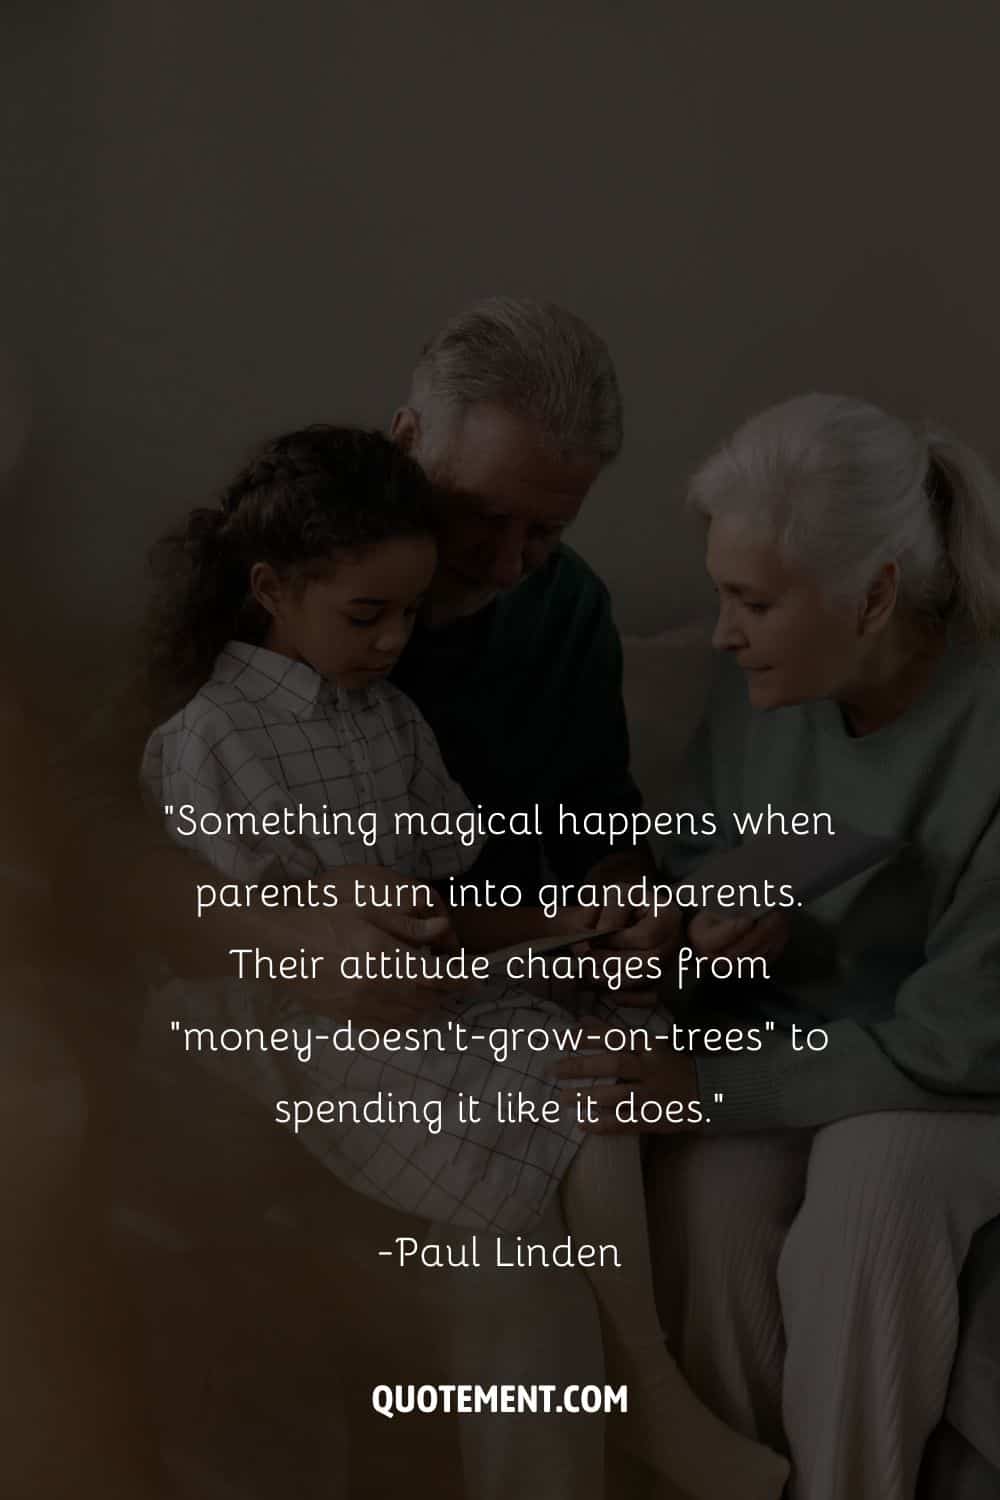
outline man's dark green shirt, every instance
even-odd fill
[[[578,812],[637,809],[642,801],[629,772],[629,745],[622,695],[622,651],[606,587],[583,560],[568,547],[560,546],[545,565],[479,612],[438,629],[417,628],[391,679],[414,700],[436,735],[447,767],[474,805],[506,813],[538,804],[542,811],[544,855],[553,875],[573,882],[609,851],[606,840],[559,836],[558,806]],[[540,875],[540,848],[527,838],[495,838],[476,867],[476,876],[519,883],[526,892]]]

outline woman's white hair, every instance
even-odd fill
[[[605,343],[585,322],[556,304],[496,296],[482,301],[451,319],[423,350],[413,375],[409,403],[421,420],[421,460],[440,460],[464,411],[471,406],[489,402],[536,422],[543,435],[569,458],[594,458],[605,464],[619,454],[623,436],[622,400],[614,366]]]
[[[1000,635],[1000,487],[982,457],[947,434],[917,429],[864,400],[813,393],[786,401],[751,418],[697,471],[690,486],[689,503],[707,518],[734,513],[779,547],[785,559],[814,573],[831,597],[862,595],[888,561],[898,564],[901,604],[938,622],[961,620],[983,636]]]

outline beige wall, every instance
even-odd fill
[[[651,631],[706,605],[696,537],[677,509],[687,470],[738,417],[799,388],[838,387],[953,423],[1000,461],[995,411],[1000,340],[995,103],[1000,7],[989,5],[743,3],[706,0],[548,0],[502,5],[453,0],[87,0],[78,4],[18,0],[4,7],[1,85],[13,124],[0,230],[7,260],[0,290],[0,328],[32,391],[36,426],[16,485],[21,514],[9,527],[8,596],[51,599],[41,631],[64,639],[131,619],[142,592],[142,551],[161,525],[217,484],[247,441],[286,424],[329,417],[383,423],[402,394],[414,350],[444,316],[484,292],[509,291],[557,298],[594,322],[616,352],[627,399],[628,452],[590,500],[574,540],[611,584],[624,628]]]

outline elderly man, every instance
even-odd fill
[[[408,404],[395,415],[392,436],[422,464],[439,496],[440,560],[427,611],[394,676],[398,684],[417,702],[434,729],[452,772],[474,802],[505,811],[537,802],[545,809],[544,853],[556,873],[579,877],[608,851],[599,841],[587,847],[560,839],[554,816],[559,802],[577,811],[636,808],[640,799],[628,772],[628,747],[621,696],[621,652],[605,588],[586,564],[561,541],[603,468],[616,457],[622,442],[621,397],[606,346],[583,322],[556,306],[494,298],[451,320],[426,349],[416,369]],[[520,841],[488,850],[490,873],[528,883],[536,872],[538,852]]]
[[[553,304],[498,298],[482,302],[451,320],[424,350],[414,374],[408,401],[395,415],[391,433],[425,467],[438,495],[440,562],[425,614],[393,676],[417,704],[438,738],[447,766],[474,803],[501,813],[539,806],[543,830],[540,842],[514,836],[492,840],[476,871],[480,877],[518,884],[530,902],[543,866],[567,883],[589,876],[625,882],[652,869],[644,846],[612,854],[602,839],[559,836],[558,807],[579,813],[635,810],[641,800],[628,772],[628,741],[621,695],[621,651],[606,589],[589,567],[561,541],[594,482],[622,445],[621,398],[612,361],[603,341],[581,320]],[[192,975],[223,971],[229,948],[256,947],[293,954],[300,946],[325,959],[309,999],[317,1008],[370,1020],[395,1020],[440,1000],[441,985],[339,979],[342,959],[438,940],[448,930],[445,917],[401,908],[257,913],[214,910],[211,925],[191,921],[196,865],[154,831],[143,832],[133,817],[116,821],[110,808],[103,818],[102,851],[127,856],[133,879],[115,895],[118,914]],[[675,918],[639,914],[613,943],[640,953],[672,943]],[[140,749],[119,734],[120,777],[130,783]]]

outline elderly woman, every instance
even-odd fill
[[[739,1430],[791,1450],[793,1500],[912,1500],[923,1446],[942,1411],[959,1329],[957,1281],[973,1233],[1000,1210],[1000,650],[990,642],[1000,631],[1000,494],[981,459],[948,438],[923,433],[861,401],[814,395],[783,403],[747,422],[695,477],[691,499],[707,521],[707,566],[720,598],[715,644],[728,658],[693,752],[693,795],[718,813],[720,828],[733,810],[811,811],[900,842],[900,853],[787,918],[774,911],[756,920],[695,917],[688,936],[702,952],[766,956],[771,982],[717,984],[678,996],[699,1023],[777,1024],[761,1051],[727,1053],[568,1060],[563,1074],[617,1073],[622,1084],[599,1089],[604,1129],[619,1128],[613,1109],[621,1096],[704,1100],[709,1126],[661,1139],[650,1167],[664,1314],[680,1362],[701,1396]],[[707,851],[704,844],[674,847],[670,868],[679,873]]]

